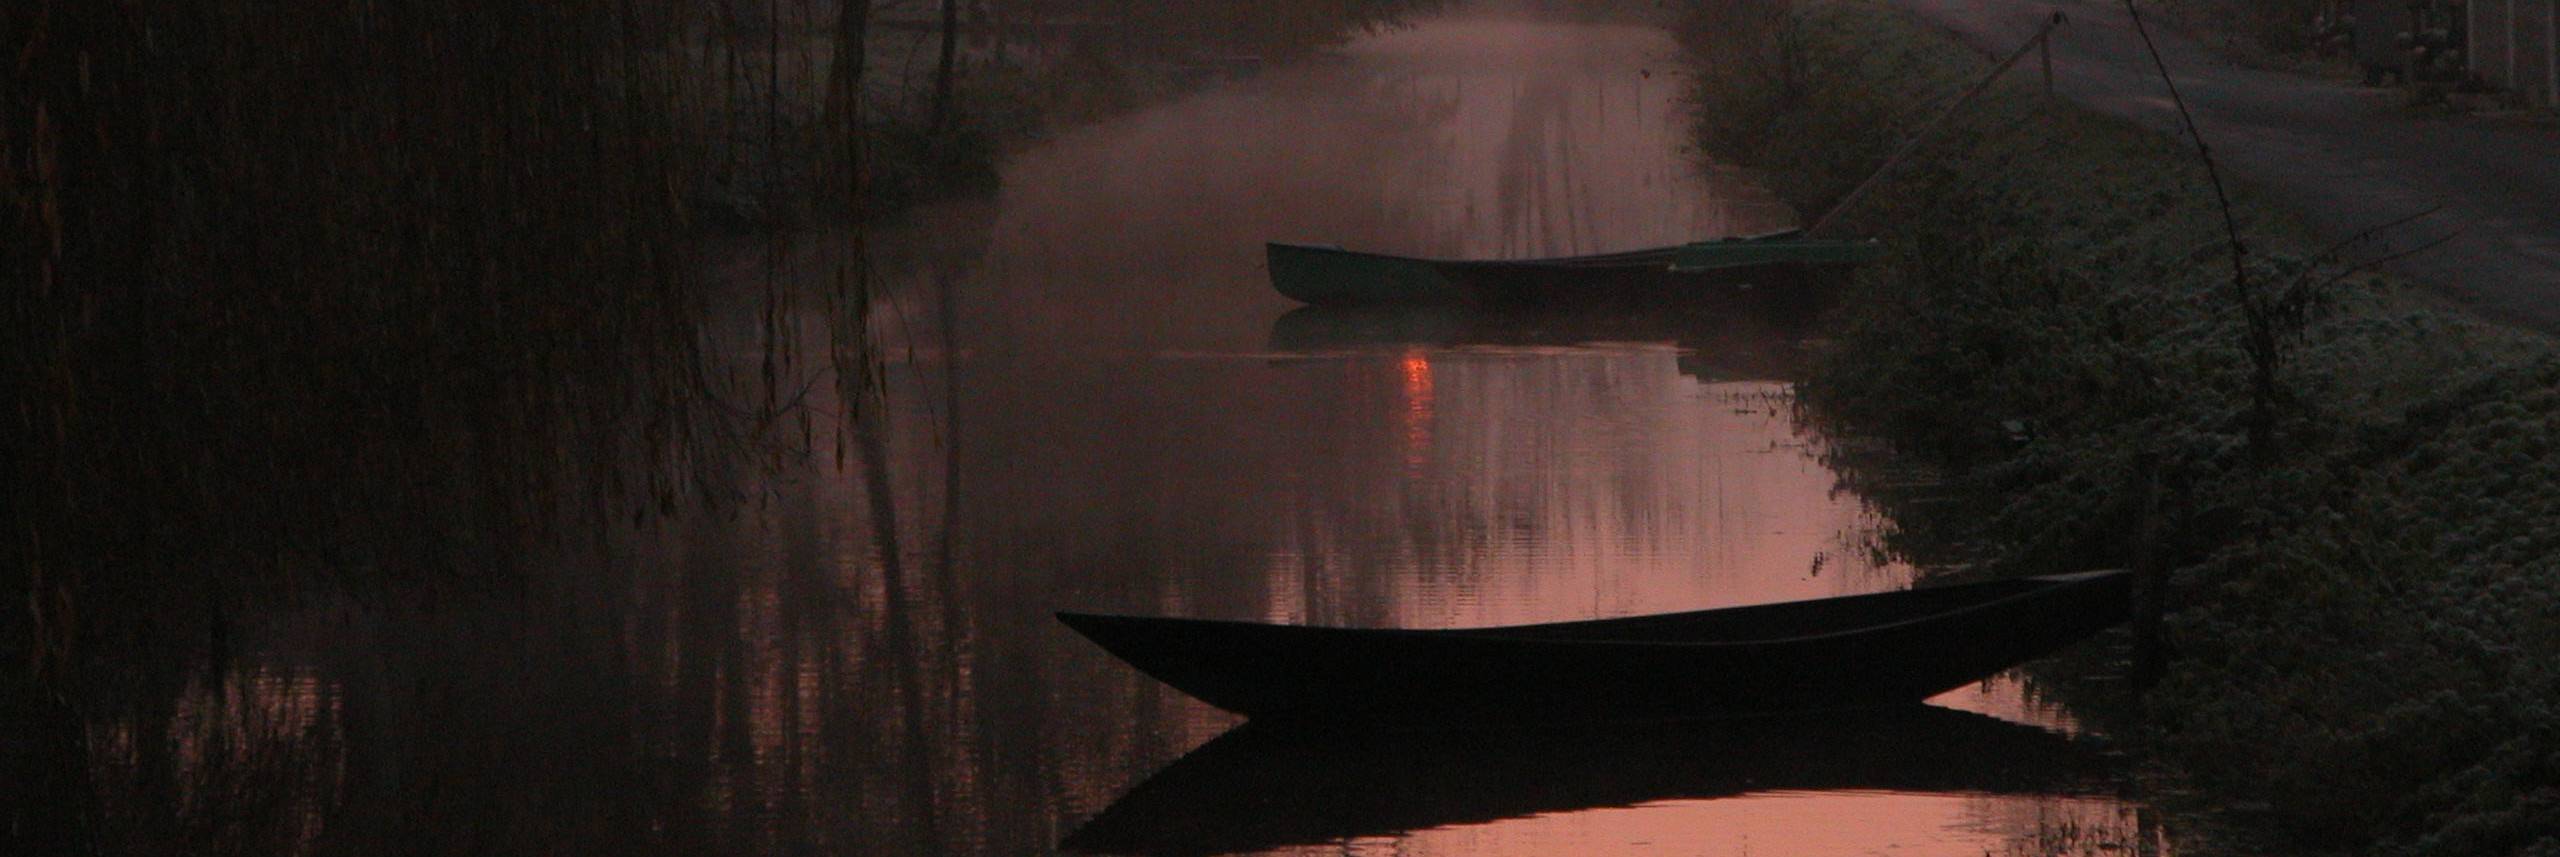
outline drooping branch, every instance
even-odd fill
[[[2124,0],[2125,8],[2171,98],[2183,125],[2203,164],[2221,214],[2230,251],[2232,291],[2243,317],[2246,334],[2245,349],[2252,363],[2252,396],[2247,428],[2249,448],[2253,459],[2263,464],[2272,457],[2274,409],[2279,394],[2276,377],[2282,355],[2274,319],[2249,280],[2247,259],[2248,249],[2238,230],[2234,209],[2217,164],[2133,0]]]

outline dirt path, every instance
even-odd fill
[[[2494,119],[2421,117],[2406,112],[2400,92],[2357,88],[2347,83],[2239,67],[2188,39],[2167,34],[2153,21],[2153,33],[2202,132],[2226,170],[2308,217],[2330,239],[2436,207],[2441,213],[2393,234],[2400,249],[2453,233],[2451,242],[2390,265],[2393,272],[2428,284],[2485,315],[2549,331],[2560,331],[2560,128]],[[2071,16],[2053,40],[2057,87],[2062,94],[2091,108],[2176,134],[2179,120],[2121,4],[2089,0],[2025,4],[2004,0],[1888,0],[1989,50],[2005,52],[2023,41],[2052,9]]]

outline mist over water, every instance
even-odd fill
[[[1786,379],[1801,331],[1763,320],[1525,320],[1423,310],[1352,318],[1305,313],[1272,291],[1260,266],[1266,239],[1444,256],[1536,256],[1608,251],[1788,228],[1795,215],[1740,177],[1706,170],[1690,152],[1670,38],[1644,27],[1468,18],[1428,22],[1038,143],[1010,159],[997,199],[931,208],[882,238],[888,491],[867,492],[857,460],[823,461],[753,480],[746,506],[612,539],[607,570],[564,558],[554,593],[579,605],[569,616],[327,605],[260,619],[233,667],[181,691],[174,716],[95,725],[102,772],[141,780],[174,764],[135,749],[155,731],[239,758],[174,762],[206,793],[271,794],[284,853],[365,852],[393,843],[503,854],[580,847],[639,853],[1039,853],[1237,721],[1131,671],[1049,619],[1059,609],[1432,629],[1615,616],[1897,589],[1915,570],[1873,548],[1883,520],[1821,464],[1828,440],[1798,421]],[[2156,852],[2159,834],[2101,785],[2020,780],[2002,766],[1822,763],[1822,736],[1788,735],[1816,749],[1770,762],[1772,774],[1836,766],[1854,772],[1771,789],[1685,781],[1623,801],[1510,814],[1428,804],[1406,816],[1435,823],[1257,846],[1281,853],[2043,854],[2056,832]],[[1990,717],[1955,721],[1985,746],[2038,748],[2071,721],[2006,678],[1940,700]],[[877,532],[879,498],[893,504],[899,532]],[[944,288],[957,322],[939,323]]]
[[[988,338],[1063,336],[1070,346],[1242,347],[1262,339],[1273,316],[1295,306],[1269,289],[1261,271],[1263,242],[1289,241],[1413,255],[1522,257],[1602,252],[1773,230],[1794,225],[1794,214],[1770,195],[1732,176],[1710,176],[1688,152],[1675,44],[1660,30],[1628,25],[1569,26],[1488,17],[1452,20],[1380,35],[1300,64],[1270,70],[1138,115],[1069,133],[1010,161],[982,277],[997,299],[970,302],[1006,314]]]

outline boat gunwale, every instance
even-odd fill
[[[1252,621],[1082,613],[1061,610],[1054,614],[1058,620],[1084,634],[1076,622],[1081,619],[1316,634],[1375,636],[1430,640],[1456,640],[1555,646],[1713,649],[1759,647],[1829,641],[1862,636],[1970,615],[2073,587],[2132,574],[2128,569],[2104,569],[2057,575],[2046,575],[1937,587],[1947,589],[2033,582],[2038,586],[1976,603],[1899,620],[1821,633],[1742,640],[1688,641],[1658,641],[1614,638],[1574,639],[1512,635],[1528,629],[1543,629],[1638,619],[1675,619],[1729,611],[1813,604],[1847,598],[1901,595],[1927,591],[1923,589],[1745,605],[1651,615],[1459,629],[1381,629],[1282,624]]]
[[[1501,259],[1458,259],[1403,255],[1351,249],[1337,245],[1266,241],[1266,248],[1284,248],[1324,252],[1389,260],[1464,267],[1524,266],[1543,267],[1576,267],[1616,263],[1621,264],[1661,257],[1666,263],[1675,260],[1680,250],[1701,245],[1785,240],[1801,235],[1804,230],[1791,228],[1769,232],[1587,255]]]

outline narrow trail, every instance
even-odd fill
[[[2432,208],[2439,213],[2391,234],[2395,251],[2452,235],[2446,244],[2389,264],[2385,270],[2418,281],[2489,318],[2551,332],[2560,330],[2560,126],[2497,118],[2421,116],[2406,110],[2401,92],[2239,66],[2200,44],[2154,28],[2160,47],[2207,140],[2226,169],[2304,217],[2326,237],[2337,239]],[[2182,134],[2173,108],[2122,5],[2104,0],[2076,0],[2023,4],[1998,0],[1887,0],[1987,50],[2004,50],[2024,40],[2055,9],[2072,18],[2052,39],[2057,92],[2092,109],[2168,134]]]

